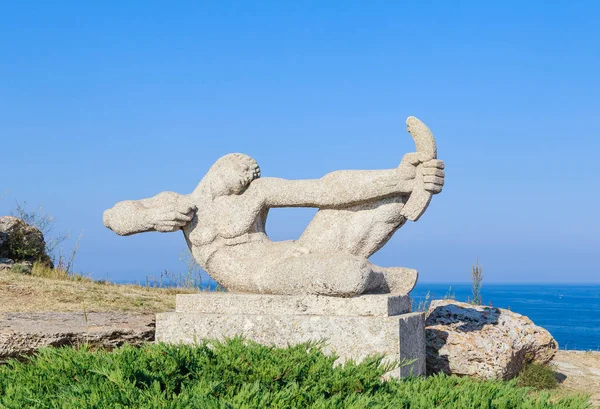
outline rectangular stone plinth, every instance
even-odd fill
[[[216,314],[278,315],[312,315],[335,316],[376,316],[383,317],[394,316],[410,312],[411,304],[409,295],[394,296],[389,294],[365,295],[349,298],[330,297],[311,295],[292,296],[278,295],[244,294],[211,292],[213,293],[187,294],[176,295],[176,312]]]
[[[264,344],[282,347],[299,343],[324,340],[326,344],[324,352],[337,354],[342,362],[351,359],[359,361],[370,355],[383,354],[386,361],[395,361],[412,360],[412,363],[395,370],[389,375],[399,377],[425,375],[425,330],[423,313],[410,313],[386,317],[372,316],[306,315],[294,315],[274,314],[270,315],[193,313],[188,312],[157,313],[156,326],[156,341],[171,343],[196,343],[206,339],[223,339],[238,336]]]

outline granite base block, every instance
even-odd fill
[[[374,316],[304,315],[265,314],[221,314],[186,312],[157,313],[156,326],[156,342],[193,344],[205,339],[223,339],[238,336],[263,344],[283,347],[309,341],[325,341],[326,345],[324,349],[325,353],[335,353],[341,362],[351,359],[359,361],[370,355],[383,354],[386,361],[413,361],[409,364],[401,367],[389,375],[399,377],[425,375],[425,336],[424,313],[407,313],[388,317]]]
[[[410,296],[406,295],[372,294],[348,298],[311,295],[297,296],[211,292],[198,294],[180,294],[176,296],[176,312],[191,313],[225,314],[264,315],[298,315],[353,316],[379,316],[383,317],[394,316],[410,312],[411,308]]]

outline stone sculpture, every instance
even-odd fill
[[[415,117],[408,117],[407,127],[416,144],[417,152],[406,154],[396,169],[335,171],[315,180],[288,180],[276,178],[261,178],[258,164],[249,156],[237,153],[226,155],[215,162],[193,192],[186,195],[166,191],[148,199],[120,202],[104,213],[103,224],[121,236],[150,231],[171,232],[182,230],[193,256],[207,273],[231,292],[296,295],[305,294],[350,297],[366,293],[406,294],[416,285],[417,270],[399,267],[383,268],[370,263],[367,259],[383,246],[407,220],[417,221],[428,205],[432,195],[441,192],[444,181],[443,161],[437,160],[435,140],[427,127]],[[316,207],[319,211],[298,240],[274,242],[266,235],[265,227],[268,210],[275,207]]]

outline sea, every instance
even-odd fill
[[[585,285],[563,284],[488,284],[484,283],[481,290],[482,304],[510,310],[528,317],[536,324],[548,330],[557,341],[561,349],[592,351],[600,351],[600,285],[596,284]],[[460,284],[456,285],[435,283],[423,283],[419,282],[411,294],[414,309],[429,299],[453,298],[458,301],[468,302],[473,299],[472,288],[471,284]],[[214,289],[216,285],[213,280],[208,280],[203,283],[203,287],[207,289]]]

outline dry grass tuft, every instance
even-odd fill
[[[31,275],[16,274],[10,271],[0,271],[0,312],[43,312],[47,311],[62,312],[80,312],[85,308],[87,312],[124,311],[140,313],[153,313],[175,310],[175,295],[179,293],[195,293],[199,290],[176,288],[150,288],[137,285],[121,285],[94,281],[87,277],[74,274],[67,274],[63,269],[46,269],[39,265],[34,267]]]
[[[46,278],[56,280],[84,281],[90,282],[93,281],[91,278],[78,274],[73,273],[69,273],[66,269],[64,269],[59,266],[55,268],[51,268],[44,263],[36,262],[33,266],[31,273],[31,275],[35,277]]]

